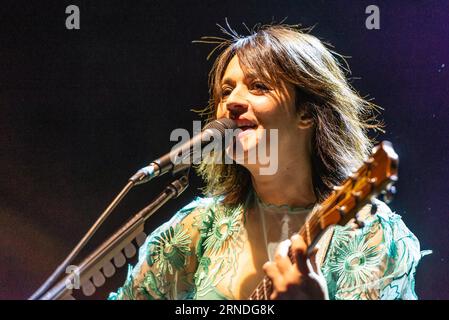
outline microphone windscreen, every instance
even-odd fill
[[[204,130],[211,129],[215,129],[219,131],[221,135],[224,135],[226,129],[235,129],[237,128],[237,124],[234,120],[227,118],[221,118],[208,123],[204,128]]]

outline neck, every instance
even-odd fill
[[[312,171],[312,166],[309,154],[305,149],[304,152],[298,152],[294,157],[290,154],[287,161],[280,158],[277,172],[272,175],[259,175],[257,170],[252,170],[248,168],[252,176],[252,182],[254,189],[258,196],[263,202],[280,206],[285,205],[292,207],[308,207],[317,201],[313,188]]]

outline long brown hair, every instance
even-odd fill
[[[319,201],[324,200],[329,191],[347,177],[352,171],[360,166],[370,153],[373,143],[368,137],[367,132],[370,128],[381,130],[382,124],[376,120],[377,106],[361,97],[347,81],[344,71],[351,72],[344,67],[345,59],[326,47],[320,40],[297,26],[281,24],[259,26],[251,31],[249,36],[241,36],[229,27],[221,29],[230,38],[204,37],[198,42],[219,43],[208,57],[216,50],[222,50],[214,63],[209,75],[210,100],[207,108],[202,112],[208,116],[207,122],[215,120],[217,108],[221,100],[221,81],[228,63],[236,54],[245,71],[271,85],[278,86],[283,83],[293,84],[296,92],[296,111],[305,111],[314,121],[314,132],[312,140],[312,163],[314,191]],[[230,205],[242,204],[250,193],[252,189],[250,173],[246,168],[237,164],[220,164],[203,162],[195,169],[205,182],[204,194],[211,196],[224,196],[224,203]]]

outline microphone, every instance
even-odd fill
[[[140,169],[129,180],[133,182],[136,185],[148,182],[154,178],[171,171],[175,173],[187,168],[191,166],[190,159],[193,156],[196,160],[201,154],[201,150],[206,147],[209,149],[220,147],[222,151],[225,147],[224,143],[227,132],[225,131],[231,129],[232,131],[238,127],[235,121],[227,118],[222,118],[213,121],[204,127],[203,131],[196,135],[187,142],[173,149],[168,153],[153,161],[147,166]],[[189,162],[184,161],[189,157]]]

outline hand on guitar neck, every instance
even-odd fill
[[[263,268],[272,283],[272,292],[270,296],[270,300],[323,300],[328,298],[326,282],[320,271],[316,269],[315,259],[318,249],[316,248],[307,256],[307,245],[303,238],[299,235],[294,235],[291,239],[282,242],[279,246],[273,262],[266,262]],[[292,254],[292,259],[288,256],[289,246]]]

